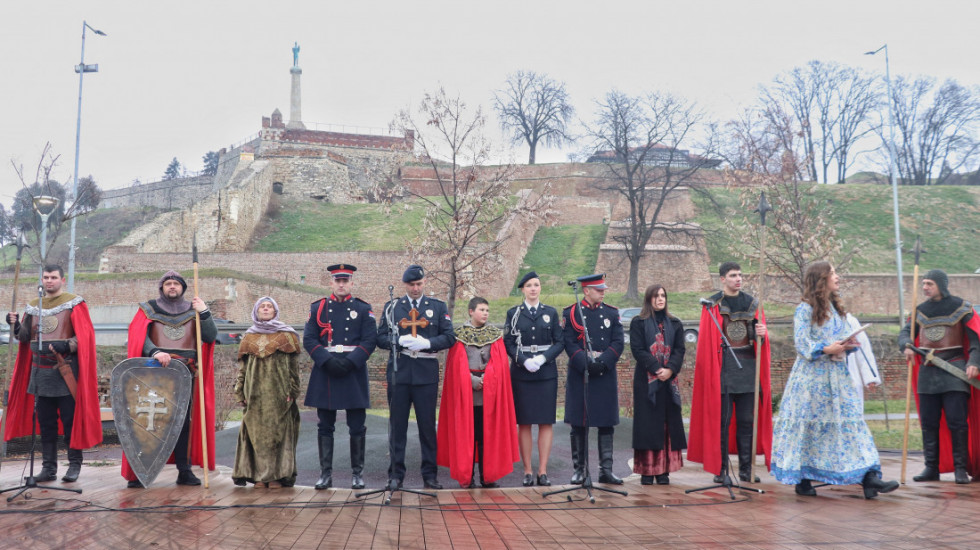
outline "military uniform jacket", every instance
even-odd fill
[[[338,410],[368,408],[370,404],[367,361],[375,349],[377,334],[374,315],[370,304],[356,297],[349,296],[341,300],[332,295],[312,303],[309,318],[305,326],[303,337],[304,346],[314,362],[305,398],[304,405],[323,409]],[[325,365],[332,357],[341,357],[352,361],[357,368],[343,376],[328,375]]]
[[[533,317],[524,302],[508,310],[505,323],[503,340],[511,363],[511,375],[513,380],[531,381],[557,378],[557,366],[555,361],[564,349],[564,342],[559,315],[555,308],[539,303]],[[524,368],[524,361],[537,355],[545,355],[546,361],[539,370],[533,373]],[[536,346],[543,349],[535,351],[523,351],[517,347],[519,338],[521,348]]]
[[[439,366],[437,358],[411,357],[410,351],[397,345],[397,338],[403,335],[412,335],[411,327],[402,328],[397,324],[404,319],[409,319],[411,304],[408,296],[403,296],[386,304],[378,328],[377,344],[380,348],[392,351],[387,362],[387,378],[390,385],[394,369],[394,356],[397,352],[398,371],[395,383],[414,385],[439,384]],[[431,354],[450,348],[456,341],[455,334],[446,304],[440,300],[424,296],[419,299],[419,319],[427,319],[428,327],[417,329],[417,335],[429,340],[431,347],[418,353]],[[396,349],[392,350],[391,329],[396,332]],[[388,315],[390,309],[396,326],[389,328]]]
[[[565,351],[568,356],[568,379],[566,385],[565,422],[575,426],[609,427],[619,424],[619,406],[616,364],[624,348],[624,332],[617,308],[603,303],[592,309],[583,301],[563,309]],[[588,361],[582,322],[583,315],[593,351],[597,359],[606,366],[605,372],[595,376],[589,375],[588,398],[588,419],[583,404],[584,387],[583,374],[587,371]]]

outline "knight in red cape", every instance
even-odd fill
[[[68,482],[77,481],[83,460],[82,450],[99,444],[103,438],[98,393],[97,366],[94,330],[86,304],[82,297],[63,291],[64,271],[59,265],[48,265],[42,269],[42,285],[46,293],[40,306],[37,297],[28,303],[22,323],[15,312],[8,313],[7,320],[20,343],[9,391],[9,403],[3,419],[6,423],[5,440],[31,435],[33,431],[32,421],[35,397],[37,400],[37,417],[42,447],[42,469],[35,477],[36,482],[53,481],[57,476],[57,448],[58,434],[63,432],[68,449],[69,468],[62,480]],[[42,344],[45,351],[36,354],[38,367],[32,378],[31,371],[35,356],[39,316],[41,320]],[[58,355],[70,366],[70,374],[58,368]]]
[[[204,301],[196,295],[191,302],[184,299],[187,283],[179,273],[171,270],[162,276],[158,283],[159,297],[139,304],[139,308],[129,327],[127,349],[128,357],[152,357],[165,366],[173,359],[178,359],[189,367],[194,376],[204,375],[205,420],[203,424],[207,439],[209,469],[213,470],[215,463],[215,416],[213,354],[217,331],[213,318]],[[177,485],[200,485],[200,481],[191,470],[192,463],[203,467],[203,453],[201,437],[202,421],[200,413],[199,395],[196,390],[171,459],[178,469]],[[122,474],[128,481],[128,488],[143,487],[123,454]],[[200,313],[202,354],[198,361],[195,320],[195,312]]]
[[[457,341],[450,349],[447,357],[437,436],[437,464],[450,468],[450,477],[458,481],[462,487],[475,488],[475,462],[479,463],[480,483],[483,488],[497,487],[495,481],[512,472],[514,463],[520,460],[516,427],[516,419],[508,360],[500,329],[488,324],[489,306],[485,299],[476,296],[468,304],[470,320],[455,332]]]
[[[912,380],[923,438],[924,470],[912,479],[917,482],[938,481],[941,473],[953,471],[955,482],[960,485],[970,483],[970,474],[976,479],[980,474],[980,392],[962,380],[930,364],[921,365],[921,357],[905,347],[912,339],[910,323],[900,331],[899,344],[908,359],[914,359]],[[922,293],[928,299],[916,307],[916,332],[914,339],[917,347],[933,350],[936,356],[963,370],[968,378],[977,378],[980,370],[980,320],[969,302],[949,294],[947,273],[938,269],[927,271],[922,280]]]
[[[764,454],[766,468],[770,466],[772,442],[772,408],[770,378],[770,347],[764,312],[757,299],[742,291],[741,267],[736,262],[724,262],[719,268],[722,290],[709,298],[712,305],[704,308],[700,321],[687,458],[691,461],[702,463],[704,470],[715,475],[715,483],[723,483],[727,474],[730,453],[737,452],[739,459],[739,479],[744,482],[760,482],[759,477],[750,480],[752,453],[753,403],[756,355],[760,354],[759,416],[755,454]],[[738,363],[722,347],[721,335],[709,314],[709,309],[719,321],[738,359]],[[723,433],[723,425],[726,415],[730,418],[728,431]],[[762,337],[762,349],[756,349],[756,334]]]

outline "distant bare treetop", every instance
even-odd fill
[[[519,71],[508,76],[505,89],[495,92],[494,107],[500,118],[503,129],[512,133],[511,141],[515,144],[526,143],[530,148],[528,164],[535,164],[537,145],[542,142],[552,146],[559,146],[573,141],[568,132],[568,126],[574,114],[564,83],[532,71]]]

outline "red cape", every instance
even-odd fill
[[[980,475],[980,435],[978,431],[980,424],[980,392],[971,386],[968,408],[969,450],[969,458],[967,466],[968,473],[972,476]],[[954,471],[951,439],[944,412],[942,413],[939,431],[939,447],[940,451],[939,472],[944,473]],[[917,411],[919,406],[919,399],[917,390],[918,382],[918,375],[922,357],[916,354],[912,369],[912,391],[915,396]],[[980,337],[980,318],[975,313],[965,324],[968,329],[972,331]],[[964,339],[964,356],[969,357],[966,338]],[[919,338],[915,337],[915,345],[919,346]]]
[[[721,335],[705,308],[701,316],[697,349],[687,459],[693,462],[702,463],[704,470],[719,476],[721,472],[721,389],[720,378],[722,362]],[[770,368],[770,344],[768,333],[762,343],[760,371],[760,397],[756,454],[764,454],[766,467],[770,468],[772,440],[772,410]],[[729,453],[737,453],[734,411],[733,407],[729,436]],[[764,311],[760,304],[755,317],[761,325],[766,323]],[[716,305],[712,312],[720,321],[719,309]],[[747,364],[744,368],[755,368]]]
[[[209,470],[215,470],[215,417],[213,343],[202,343],[202,356],[199,362],[199,370],[204,377],[205,411],[207,431],[208,463]],[[189,444],[191,463],[203,467],[200,408],[198,385],[195,379],[191,411],[191,428],[189,436]],[[143,347],[151,321],[145,315],[139,308],[129,327],[127,348],[128,358],[142,357]],[[138,479],[128,464],[125,454],[122,455],[122,476],[132,482]],[[172,455],[167,463],[175,462]]]
[[[464,344],[458,341],[450,349],[447,357],[437,436],[437,464],[450,468],[450,477],[465,486],[472,478],[475,453],[473,411],[473,392],[469,366]],[[481,469],[485,482],[493,482],[513,472],[514,463],[520,460],[516,427],[516,417],[509,370],[509,362],[502,339],[498,339],[491,346],[491,354],[483,379],[484,439],[484,460]]]
[[[94,330],[85,301],[72,308],[71,319],[78,345],[77,354],[79,373],[77,381],[76,402],[71,441],[69,447],[75,449],[87,449],[99,444],[103,438],[97,376],[97,365]],[[34,403],[34,396],[27,393],[33,356],[28,343],[20,343],[9,392],[9,404],[4,419],[7,423],[4,439],[8,441],[13,438],[31,435]],[[63,434],[63,427],[59,418],[59,433]]]

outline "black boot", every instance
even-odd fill
[[[318,435],[318,441],[319,453],[321,473],[320,477],[313,488],[318,490],[329,489],[332,485],[332,463],[334,440],[332,435]]]
[[[488,482],[486,481],[484,476],[485,472],[484,463],[484,452],[483,443],[478,444],[478,448],[480,464],[480,484],[482,488],[497,488],[499,485],[492,481]]]
[[[598,483],[623,485],[623,480],[615,475],[612,470],[613,466],[613,440],[614,434],[610,433],[606,434],[600,433],[598,436],[598,447],[600,463],[600,474],[598,479]]]
[[[865,498],[870,499],[874,498],[880,493],[888,493],[896,490],[899,486],[898,481],[892,481],[884,482],[880,477],[880,472],[872,471],[867,471],[863,479],[862,484]]]
[[[815,488],[812,487],[811,480],[807,479],[803,479],[795,485],[795,491],[797,495],[806,496],[816,496],[817,494]]]
[[[913,481],[918,482],[939,481],[940,477],[939,468],[939,443],[938,430],[922,428],[923,451],[925,466],[921,473],[913,477]]]
[[[366,435],[351,436],[350,441],[350,447],[352,474],[352,489],[363,489],[365,486],[362,476],[365,460],[365,455]]]
[[[574,472],[569,484],[581,485],[585,479],[584,461],[585,463],[585,453],[587,453],[587,431],[580,436],[573,428],[570,436],[571,442],[571,450]]]
[[[61,480],[65,482],[75,482],[78,478],[83,460],[83,454],[81,450],[69,448],[67,452],[69,463],[68,469],[65,475]]]
[[[750,482],[759,483],[761,479],[757,476],[753,476],[750,480],[751,470],[751,466],[754,455],[752,447],[752,435],[750,431],[748,434],[737,434],[737,447],[739,459],[739,479],[744,482]]]
[[[35,481],[40,482],[53,481],[57,479],[57,441],[51,442],[46,442],[42,441],[42,468],[40,472],[35,475]]]
[[[651,475],[641,475],[641,485],[653,485],[655,480],[655,476]]]
[[[968,429],[961,429],[951,433],[952,453],[954,465],[954,478],[956,484],[970,484],[970,478],[967,472],[967,465],[969,461],[969,433]]]

